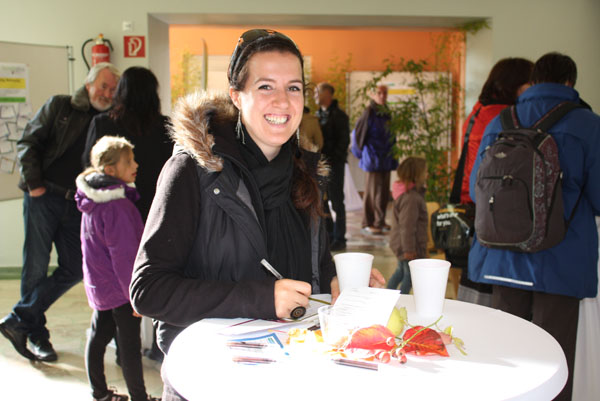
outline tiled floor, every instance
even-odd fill
[[[84,364],[85,331],[88,327],[91,314],[82,285],[79,284],[58,300],[47,313],[48,327],[52,335],[51,339],[59,355],[58,363],[33,363],[21,357],[4,337],[0,336],[0,377],[2,381],[0,400],[57,400],[72,401],[91,400]],[[347,251],[357,251],[370,253],[375,256],[374,264],[387,279],[392,274],[397,264],[396,258],[388,247],[388,237],[363,235],[360,231],[361,211],[348,212]],[[18,296],[20,281],[16,279],[0,280],[0,317],[9,313]],[[105,360],[106,376],[110,386],[114,386],[126,394],[126,389],[120,368],[115,363],[114,349],[109,348]],[[144,357],[145,378],[147,390],[154,395],[160,395],[162,391],[162,382],[160,378],[160,365]],[[447,296],[453,298],[452,286],[448,286]]]

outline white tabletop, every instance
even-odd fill
[[[227,325],[227,319],[200,321],[187,328],[175,339],[165,360],[165,372],[169,381],[179,393],[190,400],[206,399],[208,395],[218,394],[220,399],[267,399],[298,400],[325,399],[356,400],[362,397],[392,397],[396,399],[449,400],[550,400],[560,392],[566,382],[568,373],[565,357],[559,344],[545,331],[532,323],[498,310],[459,301],[445,300],[443,318],[438,325],[442,328],[452,325],[456,336],[464,341],[468,355],[464,356],[452,345],[448,346],[449,358],[435,356],[421,357],[408,355],[408,363],[398,366],[382,366],[379,372],[337,365],[325,358],[316,363],[314,358],[305,359],[294,354],[287,360],[265,365],[246,365],[233,363],[224,346],[226,339],[217,333]],[[432,322],[419,322],[414,313],[413,296],[401,295],[400,303],[407,308],[409,323],[414,324],[427,324]]]

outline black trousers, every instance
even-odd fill
[[[579,299],[572,297],[554,294],[550,294],[494,285],[492,296],[492,307],[496,308],[528,320],[542,328],[555,338],[562,348],[566,357],[569,373],[566,385],[554,400],[571,400],[577,333],[579,306]]]
[[[336,162],[331,164],[330,168],[331,168],[329,180],[327,187],[327,196],[332,204],[332,208],[336,215],[335,222],[330,216],[326,220],[326,226],[331,242],[337,241],[345,244],[346,240],[345,236],[346,232],[346,215],[344,199],[344,183],[345,163]],[[326,201],[324,204],[324,212],[329,215],[330,213],[329,205]]]
[[[93,397],[99,399],[109,394],[104,371],[104,358],[106,347],[113,337],[116,339],[119,348],[122,371],[132,401],[147,401],[148,396],[145,387],[141,355],[140,318],[133,316],[132,306],[128,303],[114,309],[103,311],[94,310],[91,321],[91,332],[86,347],[85,361]]]

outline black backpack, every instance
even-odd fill
[[[504,249],[520,252],[535,252],[555,246],[563,239],[581,197],[581,193],[568,221],[564,219],[562,191],[562,172],[560,168],[557,145],[554,139],[548,132],[551,127],[570,111],[583,106],[570,102],[563,102],[553,108],[529,128],[521,127],[516,112],[515,106],[502,110],[500,115],[502,130],[493,144],[486,149],[477,174],[475,228],[479,242],[486,247]]]

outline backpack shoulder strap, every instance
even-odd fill
[[[516,109],[514,105],[504,108],[500,113],[500,118],[503,131],[504,130],[515,129],[520,128],[521,125],[518,118],[516,113]]]
[[[449,200],[450,203],[460,204],[460,197],[462,186],[465,165],[468,148],[467,148],[469,139],[475,120],[477,117],[483,106],[481,106],[471,117],[468,124],[467,128],[465,132],[464,140],[458,165],[456,170],[455,175],[454,181]]]
[[[546,132],[556,123],[568,113],[573,110],[577,108],[582,108],[585,106],[572,102],[566,101],[560,103],[554,107],[550,110],[535,123],[532,128]]]

